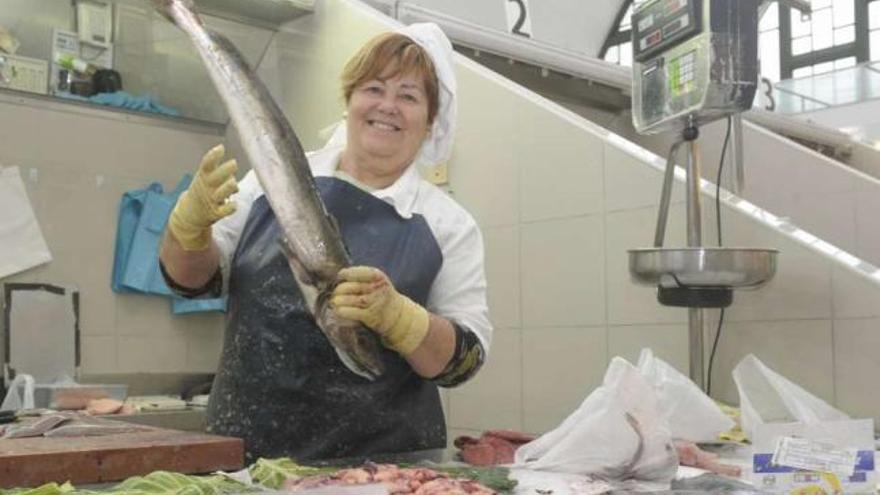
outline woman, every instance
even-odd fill
[[[326,148],[309,154],[310,165],[324,204],[337,221],[355,266],[342,270],[331,303],[340,316],[361,322],[381,336],[386,373],[372,383],[345,369],[307,310],[279,245],[278,224],[252,171],[237,185],[235,159],[220,164],[224,151],[221,145],[207,152],[189,190],[182,194],[171,216],[159,259],[168,284],[180,293],[192,297],[229,290],[229,311],[224,347],[208,410],[210,432],[244,438],[248,458],[290,456],[299,460],[362,457],[446,447],[445,424],[437,386],[456,386],[474,375],[485,359],[492,332],[488,319],[481,235],[472,217],[445,194],[419,177],[416,162],[439,163],[449,158],[455,115],[455,89],[451,44],[435,24],[419,24],[373,38],[347,63],[341,78],[347,110],[345,125]]]

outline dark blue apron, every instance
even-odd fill
[[[279,245],[279,225],[264,196],[257,199],[253,205],[232,261],[229,285],[229,307],[224,346],[207,413],[209,432],[244,438],[248,462],[260,457],[292,457],[301,461],[444,448],[446,444],[445,421],[436,385],[419,377],[397,353],[382,348],[386,373],[373,383],[347,370],[309,313]],[[378,267],[389,276],[397,290],[423,305],[442,263],[442,254],[424,218],[418,215],[403,220],[392,206],[340,179],[323,177],[315,179],[327,210],[336,218],[354,263]]]

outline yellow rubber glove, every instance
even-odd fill
[[[238,163],[233,159],[218,166],[225,153],[225,149],[222,144],[213,148],[206,153],[188,189],[181,194],[169,218],[168,229],[185,251],[198,251],[207,249],[211,239],[211,225],[220,219],[232,214],[236,208],[235,203],[226,201],[230,196],[239,190],[235,176]]]
[[[429,315],[427,310],[407,297],[397,292],[389,279],[381,270],[366,266],[356,266],[342,269],[337,276],[338,283],[331,297],[331,303],[337,314],[343,318],[359,321],[380,335],[385,346],[405,356],[411,354],[424,340],[428,332],[429,324]]]

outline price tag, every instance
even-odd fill
[[[812,471],[823,472],[828,472],[849,477],[853,475],[857,460],[857,450],[838,448],[831,444],[800,438],[783,436],[779,438],[772,460],[774,464]]]

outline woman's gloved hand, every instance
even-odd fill
[[[380,335],[385,346],[406,356],[412,353],[425,339],[429,326],[429,315],[427,310],[407,297],[397,292],[389,279],[381,270],[366,266],[355,266],[340,270],[337,277],[338,283],[331,297],[331,303],[337,314],[343,318],[359,321]]]
[[[235,203],[226,201],[233,194],[239,190],[235,176],[237,169],[237,162],[233,159],[218,166],[225,153],[225,147],[221,144],[211,149],[205,154],[189,188],[181,194],[171,214],[167,228],[185,251],[197,251],[207,249],[211,239],[211,225],[220,219],[232,214],[236,208]]]

